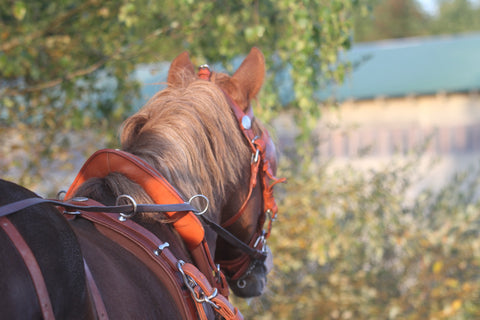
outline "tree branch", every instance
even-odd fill
[[[128,57],[120,54],[125,52],[134,45],[138,45],[140,43],[132,43],[125,47],[120,47],[111,55],[103,58],[86,68],[77,70],[70,73],[60,78],[55,79],[21,89],[17,89],[7,88],[2,91],[0,89],[0,96],[17,96],[32,92],[40,91],[46,89],[51,88],[60,84],[65,81],[68,81],[73,79],[79,77],[89,74],[95,71],[101,67],[110,60],[113,59],[119,60],[120,59],[128,59]],[[144,37],[140,42],[144,42],[169,30],[170,28],[169,26],[162,29],[157,29],[152,32]]]
[[[81,69],[68,74],[64,77],[52,80],[33,86],[17,90],[13,89],[5,89],[0,95],[11,96],[17,96],[32,92],[39,91],[46,89],[51,88],[60,84],[65,81],[71,80],[77,77],[83,76],[91,73],[95,71],[105,64],[108,60],[108,58],[104,58],[96,63],[84,69]]]
[[[58,16],[55,20],[49,23],[44,29],[38,30],[22,38],[20,37],[16,37],[9,41],[0,44],[0,51],[8,51],[14,48],[23,44],[31,42],[33,40],[41,37],[45,34],[59,26],[73,16],[83,10],[87,7],[97,2],[97,0],[90,0],[83,3],[79,6]]]

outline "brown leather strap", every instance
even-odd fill
[[[84,259],[84,268],[88,286],[94,303],[98,319],[102,319],[109,320],[108,315],[103,299],[89,268],[88,265]]]
[[[43,318],[47,320],[51,319],[55,319],[50,299],[46,285],[41,271],[37,261],[31,250],[15,226],[5,217],[0,217],[0,225],[12,241],[18,252],[20,253],[29,272],[36,291],[42,313]]]
[[[136,223],[130,220],[119,222],[117,216],[109,213],[81,212],[80,216],[95,223],[96,228],[106,236],[116,242],[129,251],[142,261],[166,286],[177,304],[181,309],[182,318],[187,319],[203,319],[206,315],[204,307],[204,302],[198,302],[190,296],[189,292],[184,289],[184,283],[180,277],[178,266],[178,261],[167,247],[152,233]],[[211,300],[219,307],[213,309],[226,319],[243,319],[241,313],[228,300],[221,292]],[[216,289],[202,272],[198,268],[191,264],[187,264],[186,273],[196,282],[197,286],[196,290],[201,290],[198,294],[206,293],[209,297]],[[89,200],[90,204],[95,201]]]
[[[184,206],[181,208],[175,208],[165,213],[171,217],[179,218],[172,224],[184,241],[191,252],[197,266],[207,277],[211,282],[211,284],[216,286],[227,296],[228,294],[227,285],[222,274],[215,279],[212,274],[218,272],[212,257],[205,243],[205,234],[204,229],[200,221],[194,213],[195,208],[187,209],[186,205],[191,207],[188,203],[184,203],[180,195],[175,189],[161,174],[142,159],[130,153],[118,150],[104,149],[96,152],[86,161],[66,195],[66,198],[73,196],[80,185],[90,178],[95,177],[104,177],[111,172],[118,172],[123,174],[128,178],[137,183],[142,187],[157,205],[171,205]],[[186,211],[179,215],[175,212]]]
[[[120,223],[117,216],[113,214],[81,211],[81,217],[94,222],[96,228],[106,236],[117,243],[137,257],[143,263],[155,274],[158,279],[164,283],[178,307],[179,312],[183,319],[195,319],[197,315],[194,305],[186,292],[182,290],[182,284],[176,270],[176,260],[172,253],[166,248],[159,249],[164,243],[149,231],[129,219]],[[90,199],[88,203],[92,203],[99,204]]]

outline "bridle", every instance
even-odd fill
[[[276,219],[278,208],[273,195],[273,187],[278,183],[284,182],[286,178],[276,178],[274,175],[272,165],[275,156],[274,152],[267,147],[273,144],[267,130],[265,128],[259,136],[253,130],[254,113],[250,104],[245,113],[224,90],[224,94],[239,124],[239,128],[247,141],[252,153],[250,169],[249,190],[246,198],[237,213],[221,224],[221,228],[212,227],[219,235],[232,245],[242,250],[243,254],[232,260],[218,261],[222,269],[231,280],[237,280],[237,284],[240,288],[246,285],[243,279],[249,274],[254,267],[256,263],[264,262],[267,256],[267,248],[266,241],[271,232],[273,222]],[[253,192],[259,182],[261,185],[263,205],[262,212],[259,217],[255,233],[249,243],[245,243],[237,238],[232,241],[230,236],[225,237],[225,229],[230,227],[244,215],[249,202],[251,201]],[[211,81],[212,72],[208,65],[200,65],[198,73],[198,77],[204,80]],[[269,220],[266,230],[264,230],[264,225],[267,219]]]

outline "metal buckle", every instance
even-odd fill
[[[201,287],[199,287],[200,291],[198,297],[194,289],[198,284],[191,277],[186,274],[185,273],[182,267],[185,263],[182,259],[177,262],[177,267],[181,274],[183,279],[184,283],[191,293],[192,296],[197,303],[203,303],[205,302],[211,305],[216,309],[220,309],[220,306],[219,306],[210,300],[214,298],[218,295],[218,291],[216,287],[213,292],[210,296],[206,296]]]
[[[259,158],[259,149],[256,149],[255,153],[252,153],[251,162],[252,163],[257,163]]]
[[[256,140],[260,138],[259,136],[255,136],[251,141],[252,145],[255,147],[255,151],[256,152],[252,153],[251,163],[254,163],[258,162],[259,157],[259,153],[260,151],[255,143]]]
[[[257,246],[260,242],[262,243],[262,247],[261,252],[265,252],[267,251],[266,248],[267,247],[265,235],[265,231],[263,230],[262,229],[262,234],[257,238],[254,244],[253,248],[256,248]]]

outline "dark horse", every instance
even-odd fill
[[[86,197],[106,206],[128,204],[134,207],[131,213],[122,215],[119,229],[126,225],[162,243],[156,251],[138,253],[122,231],[112,232],[98,221],[103,216],[96,214],[88,218],[86,210],[74,211],[45,204],[30,207],[1,218],[0,239],[0,311],[7,319],[32,319],[45,317],[51,311],[56,319],[108,318],[115,319],[157,319],[214,318],[220,302],[227,301],[228,285],[237,296],[248,297],[262,295],[271,263],[271,253],[265,242],[277,210],[272,193],[273,185],[281,180],[274,177],[276,166],[275,148],[264,127],[254,118],[250,103],[262,87],[265,71],[264,58],[260,51],[254,47],[233,76],[212,72],[204,65],[197,74],[186,52],[180,55],[172,62],[168,76],[168,87],[158,93],[140,110],[125,121],[121,136],[121,150],[104,150],[96,153],[85,164],[65,197],[78,204]],[[25,255],[6,230],[8,224],[15,226],[36,260],[51,302],[51,310],[46,310],[32,275],[28,277]],[[194,206],[208,209],[199,220],[192,212],[135,212],[136,204],[187,203]],[[0,205],[36,196],[30,191],[5,181],[0,181]],[[155,255],[164,257],[170,278],[166,280],[158,277]],[[179,295],[197,307],[197,314],[179,310]],[[172,285],[181,282],[180,294],[172,294]],[[237,309],[233,309],[232,318],[240,318]],[[93,298],[101,295],[100,302]],[[91,276],[93,285],[87,280]]]

